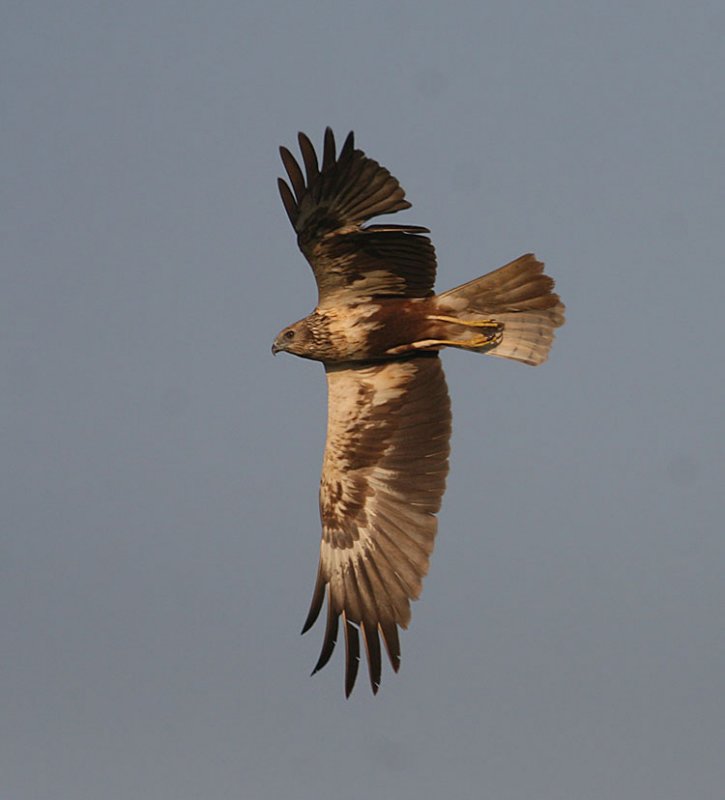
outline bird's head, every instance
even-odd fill
[[[300,356],[310,358],[314,358],[312,351],[314,347],[314,339],[306,318],[283,329],[275,338],[272,347],[272,353],[276,355],[279,352],[287,352]]]

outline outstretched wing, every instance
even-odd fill
[[[401,225],[373,225],[363,228],[363,223],[376,215],[393,213],[411,207],[400,184],[386,169],[354,147],[354,133],[349,134],[338,157],[332,129],[325,130],[322,165],[321,169],[313,145],[305,134],[299,133],[298,138],[305,169],[305,178],[298,163],[287,148],[281,147],[280,152],[292,188],[280,177],[278,184],[285,209],[296,232],[299,246],[312,267],[318,287],[319,303],[322,308],[377,297],[423,297],[432,294],[436,268],[435,252],[424,227]]]
[[[451,423],[450,404],[442,367],[436,353],[405,360],[355,366],[328,367],[328,426],[320,492],[322,535],[320,562],[312,603],[303,633],[315,623],[327,594],[327,622],[322,649],[314,673],[328,662],[336,643],[339,620],[342,616],[346,651],[345,691],[348,697],[355,682],[359,660],[359,631],[363,635],[373,693],[377,692],[381,675],[381,635],[394,671],[399,669],[400,653],[397,625],[405,629],[410,619],[410,600],[419,596],[433,546],[447,472]]]

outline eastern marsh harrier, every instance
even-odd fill
[[[348,697],[356,679],[360,657],[359,632],[366,648],[372,692],[376,693],[381,682],[381,637],[395,672],[401,663],[398,627],[408,627],[411,600],[418,598],[433,548],[447,472],[451,426],[450,402],[438,351],[448,346],[536,365],[545,361],[564,310],[542,263],[529,253],[493,272],[436,296],[433,291],[437,259],[426,228],[410,225],[364,225],[370,218],[410,208],[402,187],[388,171],[355,147],[351,132],[338,155],[332,130],[325,130],[321,167],[309,137],[298,134],[304,173],[288,148],[279,148],[291,185],[280,179],[278,188],[301,250],[312,267],[318,289],[318,305],[310,315],[280,331],[272,348],[324,363],[328,387],[328,425],[319,495],[322,530],[320,560],[312,602],[303,633],[314,624],[327,596],[327,621],[321,653],[314,672],[325,666],[334,650],[341,616],[346,650],[345,691]]]

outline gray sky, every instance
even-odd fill
[[[725,10],[721,2],[382,2],[149,3],[7,2],[0,15],[2,258],[0,305],[2,444],[0,452],[1,794],[13,800],[227,799],[433,797],[558,800],[721,798],[725,779],[724,488],[725,480],[723,305],[725,298]],[[439,258],[439,288],[449,288],[532,250],[545,261],[569,310],[549,363],[537,370],[459,352],[444,357],[454,408],[453,462],[432,567],[403,643],[402,673],[385,672],[379,696],[372,698],[364,673],[350,701],[344,701],[342,655],[312,679],[322,628],[299,638],[316,571],[319,531],[316,501],[326,416],[323,372],[316,364],[269,354],[273,334],[312,309],[316,291],[277,195],[278,144],[293,146],[299,129],[319,143],[328,123],[341,136],[353,128],[360,146],[399,177],[415,207],[396,219],[431,227]]]

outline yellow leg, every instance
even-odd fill
[[[467,349],[476,349],[484,347],[494,347],[501,343],[504,334],[499,329],[493,334],[482,334],[472,337],[467,340],[448,340],[430,339],[422,340],[392,348],[385,352],[389,355],[396,355],[415,350],[436,349],[446,346],[459,347]]]
[[[427,315],[427,319],[447,322],[463,326],[470,327],[490,328],[497,329],[501,327],[501,323],[497,322],[494,320],[468,320],[442,315]]]
[[[503,335],[500,333],[492,335],[487,335],[483,334],[467,340],[438,340],[436,343],[440,345],[460,347],[468,349],[474,349],[486,346],[495,347],[502,341]]]

